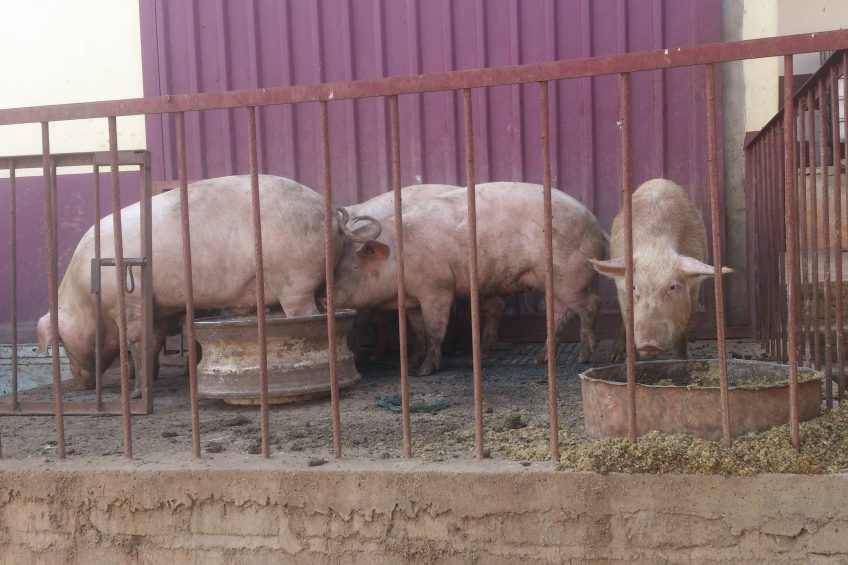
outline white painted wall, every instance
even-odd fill
[[[138,0],[0,0],[3,25],[0,35],[0,66],[4,78],[0,94],[0,108],[70,103],[139,97],[143,96]],[[108,127],[105,119],[56,122],[51,125],[51,151],[57,152],[108,150]],[[0,155],[41,153],[41,133],[39,124],[17,126],[0,126]],[[119,149],[142,149],[146,147],[144,117],[118,118]]]

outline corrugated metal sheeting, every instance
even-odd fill
[[[716,42],[721,40],[721,4],[719,0],[253,0],[230,2],[221,0],[141,0],[145,94],[150,96],[327,82],[520,64]],[[558,81],[551,95],[551,145],[554,183],[592,209],[607,229],[620,206],[619,141],[617,76]],[[698,67],[636,73],[631,78],[633,118],[633,179],[637,183],[660,175],[686,185],[704,211],[708,209],[704,82],[704,70]],[[541,183],[539,87],[533,84],[492,88],[473,92],[477,181],[514,180]],[[388,100],[374,99],[330,103],[332,176],[335,204],[360,202],[389,189]],[[429,182],[465,184],[461,92],[400,96],[402,185]],[[317,189],[321,185],[318,104],[259,108],[261,171],[290,177]],[[248,172],[245,111],[211,111],[186,116],[190,180]],[[176,179],[173,117],[152,115],[148,120],[148,147],[153,152],[154,180]],[[610,288],[604,288],[606,311],[616,307]]]

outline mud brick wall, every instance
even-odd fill
[[[230,462],[210,461],[163,465],[114,462],[94,466],[73,462],[51,466],[0,461],[0,563],[42,563],[252,563],[306,562],[429,563],[558,563],[594,560],[598,562],[727,563],[848,563],[848,476],[770,476],[752,477],[607,475],[560,472],[496,462],[449,467],[408,463],[371,464],[348,462],[309,469],[273,459],[265,462],[253,459]]]

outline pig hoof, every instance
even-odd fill
[[[420,367],[416,373],[417,376],[428,376],[432,374],[433,373],[433,369],[432,365],[429,366],[426,364]]]
[[[136,389],[134,389],[130,394],[130,398],[133,399],[137,399],[141,398],[142,395],[140,390]]]
[[[537,364],[541,364],[546,362],[547,360],[547,350],[548,349],[544,348],[533,358],[533,363]]]
[[[591,357],[591,352],[587,351],[581,351],[580,356],[579,354],[578,362],[582,364],[589,362],[589,361]]]

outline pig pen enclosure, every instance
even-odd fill
[[[121,453],[128,458],[166,457],[189,450],[195,458],[222,451],[269,456],[273,453],[317,463],[342,454],[372,459],[421,457],[435,459],[504,457],[525,461],[549,459],[572,469],[757,473],[765,471],[814,472],[845,470],[843,414],[832,407],[844,397],[844,314],[842,281],[841,212],[840,188],[828,199],[829,166],[837,188],[842,181],[837,83],[846,75],[848,30],[436,74],[223,92],[1,110],[0,125],[33,124],[41,126],[43,154],[1,158],[0,165],[10,172],[10,392],[0,399],[0,440],[5,458],[93,458]],[[361,364],[362,381],[340,391],[337,340],[327,340],[327,399],[273,408],[269,405],[264,272],[260,174],[274,158],[263,142],[272,126],[272,111],[294,112],[315,137],[314,155],[295,157],[319,162],[326,258],[333,257],[334,218],[333,139],[356,143],[359,132],[332,121],[332,106],[379,99],[387,184],[395,194],[392,251],[397,257],[398,349],[408,350],[406,281],[428,273],[404,271],[402,188],[404,147],[413,144],[427,154],[429,141],[401,135],[403,101],[444,92],[459,106],[454,123],[463,134],[461,184],[466,185],[470,284],[471,356],[447,358],[445,370],[428,377],[413,377],[405,354],[395,362]],[[583,427],[578,374],[589,367],[576,364],[577,346],[555,343],[554,280],[551,197],[554,182],[551,142],[564,144],[573,116],[559,99],[571,84],[591,80],[607,91],[603,136],[613,131],[617,157],[613,172],[606,168],[594,181],[615,177],[627,233],[631,234],[634,155],[643,156],[644,145],[635,142],[634,114],[641,111],[650,73],[692,70],[685,83],[703,106],[691,109],[684,141],[703,175],[684,180],[710,231],[716,293],[705,292],[706,309],[697,318],[703,329],[714,325],[716,342],[691,346],[694,358],[719,358],[717,414],[723,445],[649,434],[637,442],[636,361],[633,315],[626,317],[626,397],[617,409],[626,412],[627,438],[589,443]],[[223,111],[230,135],[229,157],[248,172],[251,200],[249,222],[254,246],[258,410],[199,398],[192,261],[200,251],[191,246],[189,188],[191,159],[205,150],[196,144],[199,115]],[[539,154],[521,156],[536,164],[544,195],[538,246],[545,249],[545,325],[547,364],[531,364],[543,346],[515,343],[484,361],[480,343],[480,305],[475,187],[478,182],[477,154],[487,151],[486,136],[477,135],[490,88],[522,88],[534,116],[518,134],[539,136]],[[111,211],[127,202],[126,186],[139,185],[138,256],[126,256],[119,236],[112,249],[96,249],[91,281],[115,277],[119,358],[116,368],[96,366],[92,391],[76,391],[63,376],[62,349],[51,347],[52,386],[20,390],[21,356],[18,352],[18,308],[24,296],[29,309],[47,310],[52,343],[58,343],[59,251],[75,242],[58,242],[63,182],[57,167],[91,166],[95,186],[78,200],[94,202],[94,219],[100,217],[100,184],[111,184]],[[790,77],[794,53],[836,51],[797,95],[786,80],[783,111],[746,145],[749,277],[755,341],[727,340],[722,276],[722,206],[718,71],[723,62],[780,56]],[[159,381],[152,381],[159,352],[154,344],[152,275],[161,259],[151,254],[156,233],[151,211],[150,153],[121,151],[117,144],[119,116],[158,115],[175,140],[166,157],[178,180],[180,226],[171,226],[183,252],[179,277],[185,297],[185,356],[163,356]],[[727,359],[763,360],[765,356],[788,364],[786,427],[773,429],[768,437],[731,439]],[[21,189],[43,190],[44,256],[48,295],[17,287],[18,272],[35,267],[18,250],[16,199]],[[62,155],[50,152],[51,123],[92,118],[106,120],[110,151],[101,153]],[[798,411],[798,366],[805,364],[824,370],[825,415],[802,427]],[[324,260],[326,280],[326,335],[336,336],[335,264]],[[634,299],[632,235],[626,238],[624,287],[631,313]],[[593,205],[606,227],[619,202],[608,198]],[[594,354],[593,366],[604,365],[612,344],[605,340]],[[15,172],[41,167],[40,186]],[[562,191],[569,192],[567,163],[559,165]],[[132,399],[130,352],[140,398]],[[603,291],[609,319],[614,318],[609,287]],[[122,231],[119,213],[113,216],[114,234]],[[678,466],[649,455],[665,452]],[[663,163],[659,171],[672,177],[676,169]],[[100,181],[103,166],[111,170],[107,182]],[[815,186],[824,186],[820,207]],[[404,108],[415,113],[417,101]]]

